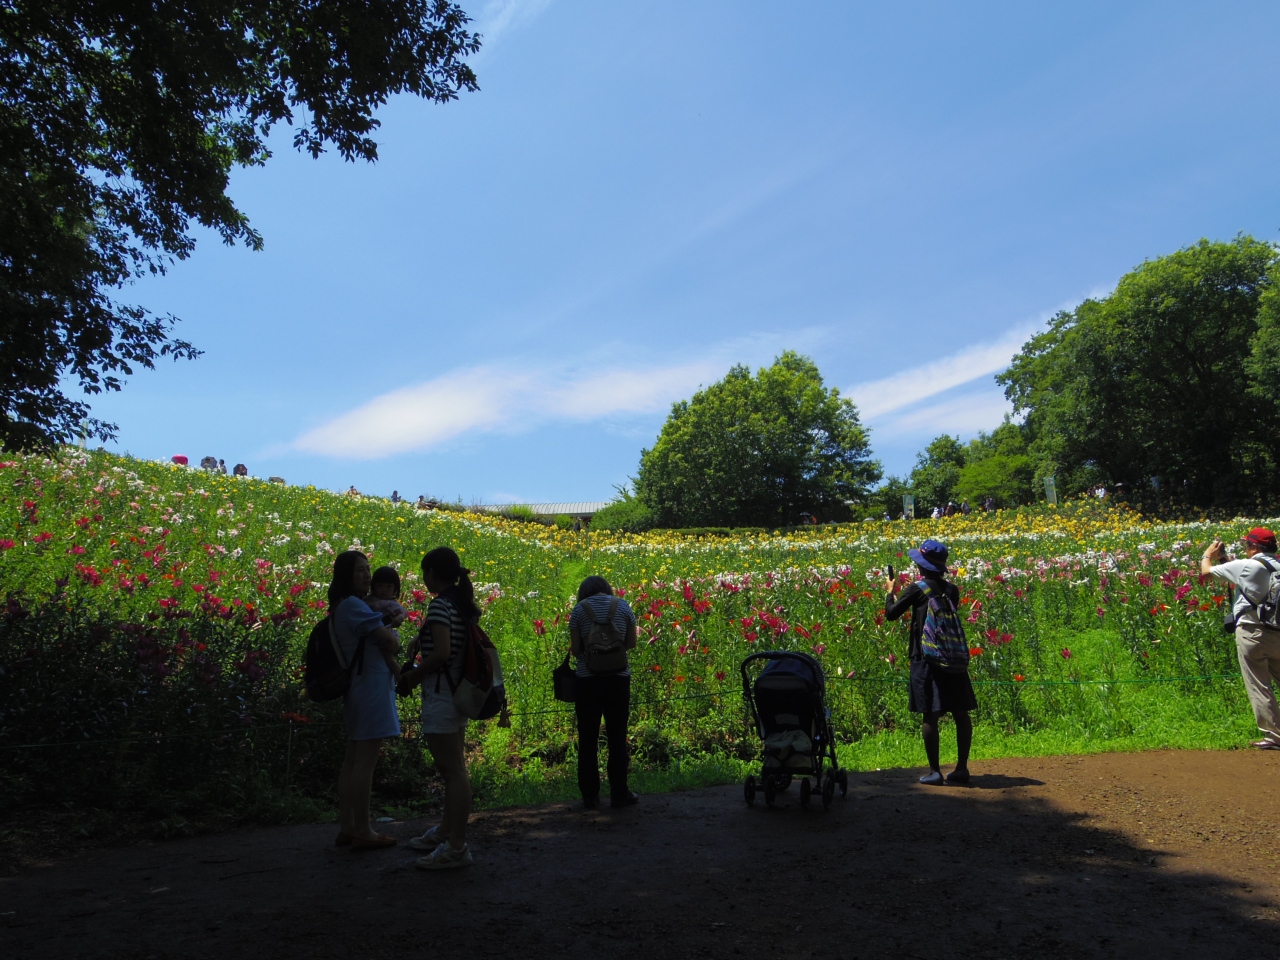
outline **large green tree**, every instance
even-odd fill
[[[480,47],[461,8],[445,0],[11,0],[0,5],[0,445],[23,446],[64,441],[83,429],[107,439],[114,427],[89,418],[88,404],[67,395],[64,385],[75,381],[86,394],[117,389],[134,367],[151,367],[159,356],[195,357],[196,349],[170,335],[174,320],[116,300],[120,286],[192,254],[194,223],[256,249],[263,242],[226,193],[231,168],[265,163],[268,133],[282,120],[292,126],[294,146],[316,156],[332,144],[346,160],[377,158],[375,110],[392,94],[407,92],[442,103],[477,85],[465,58]]]
[[[908,481],[910,490],[916,499],[916,508],[918,517],[935,506],[945,506],[950,499],[965,463],[966,450],[957,437],[944,434],[936,438],[919,454]]]
[[[870,457],[868,437],[853,403],[825,385],[816,365],[808,358],[788,351],[753,376],[747,366],[735,365],[724,379],[675,404],[653,448],[643,451],[635,492],[662,526],[775,525],[794,523],[803,511],[827,520],[849,517],[846,501],[863,499],[880,474],[880,465]]]
[[[964,462],[953,491],[956,499],[969,501],[975,508],[990,496],[998,507],[1010,507],[1028,503],[1036,498],[1033,483],[1034,463],[1028,453],[1025,431],[1021,426],[1007,420],[989,434],[982,432],[966,446]]]
[[[1148,488],[1152,477],[1159,478],[1161,491],[1187,503],[1205,507],[1242,508],[1274,503],[1280,492],[1275,449],[1277,411],[1275,383],[1280,352],[1280,318],[1274,314],[1275,247],[1243,235],[1230,242],[1206,241],[1144,264],[1121,278],[1113,294],[1058,314],[1045,331],[1030,340],[1000,379],[1018,411],[1024,412],[1037,474],[1055,473],[1064,491],[1077,491],[1096,481],[1126,484],[1132,491]]]

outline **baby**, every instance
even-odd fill
[[[382,614],[384,623],[397,640],[394,646],[379,644],[379,649],[393,675],[398,677],[401,667],[397,658],[402,648],[399,642],[399,635],[396,629],[406,618],[406,610],[397,602],[401,591],[400,581],[397,570],[390,566],[382,566],[373,572],[371,579],[371,594],[364,600],[372,610]]]

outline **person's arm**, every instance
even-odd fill
[[[394,677],[398,682],[400,675],[400,665],[397,659],[401,646],[395,632],[384,626],[373,629],[366,638],[374,643],[383,657]]]
[[[571,621],[569,626],[570,642],[570,653],[576,657],[581,657],[583,653],[583,643],[577,626]]]
[[[904,613],[911,609],[920,591],[916,584],[912,583],[905,588],[899,597],[896,590],[896,585],[887,593],[885,603],[885,619],[891,621],[895,621],[904,615]]]
[[[1213,575],[1215,563],[1220,565],[1225,559],[1224,555],[1225,547],[1221,540],[1215,539],[1204,552],[1201,559],[1200,568],[1201,575]]]
[[[418,676],[439,672],[448,662],[451,652],[451,633],[449,625],[439,622],[430,622],[430,631],[431,647],[421,664],[412,671],[415,680]]]
[[[631,622],[627,628],[625,642],[625,649],[630,650],[636,648],[638,637],[637,623]]]

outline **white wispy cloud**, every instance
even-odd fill
[[[920,436],[936,437],[943,434],[971,436],[981,431],[989,432],[1001,424],[1005,415],[1012,412],[1012,406],[999,391],[989,390],[949,399],[944,403],[926,405],[886,417],[875,424],[877,435]]]
[[[297,437],[291,445],[295,450],[347,459],[376,459],[396,454],[433,449],[466,433],[526,429],[552,421],[588,422],[621,415],[661,412],[676,400],[724,375],[727,364],[721,359],[709,358],[696,362],[665,367],[635,368],[597,368],[587,371],[543,369],[535,376],[512,364],[491,364],[454,371],[424,383],[388,392]]]
[[[482,54],[496,45],[502,35],[534,19],[548,7],[552,0],[489,0],[475,19],[474,28],[483,38]]]
[[[889,413],[912,406],[923,400],[980,378],[990,376],[1005,369],[1032,334],[1032,328],[1020,328],[991,343],[972,346],[950,355],[884,378],[858,384],[845,392],[857,405],[864,420],[873,421]]]

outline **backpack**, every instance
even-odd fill
[[[603,621],[597,620],[589,600],[584,600],[581,605],[589,621],[588,629],[582,637],[583,660],[591,674],[613,674],[621,672],[628,665],[624,634],[618,630],[614,620],[620,599],[615,596],[611,598],[607,614]]]
[[[308,698],[317,702],[330,701],[344,696],[349,691],[353,667],[362,674],[365,637],[359,639],[353,658],[349,663],[344,658],[330,616],[326,618],[311,629],[307,644],[304,665],[304,686]]]
[[[923,579],[916,584],[928,599],[927,610],[921,636],[921,645],[924,658],[940,667],[943,671],[953,673],[966,673],[970,657],[970,653],[964,630],[954,604],[945,591],[937,592]]]
[[[1241,586],[1241,592],[1255,609],[1261,625],[1274,629],[1280,629],[1280,567],[1276,566],[1274,560],[1262,554],[1256,554],[1252,559],[1263,564],[1270,573],[1267,592],[1260,603],[1254,601]]]
[[[442,671],[450,686],[455,707],[462,715],[475,720],[485,720],[499,714],[506,705],[505,689],[500,659],[495,646],[477,621],[467,623],[462,655],[462,673],[456,685],[448,666]]]

